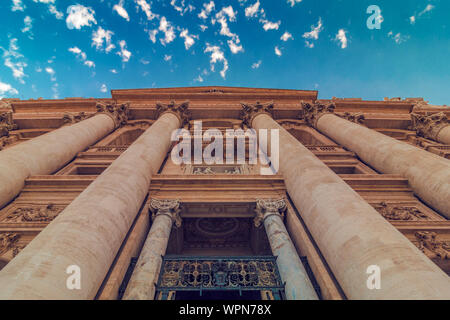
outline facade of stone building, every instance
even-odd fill
[[[431,105],[419,98],[366,101],[359,99],[318,100],[317,91],[215,87],[113,90],[111,99],[0,100],[0,299],[157,299],[164,300],[187,299],[450,299],[450,107]],[[177,163],[172,156],[184,143],[187,149],[205,151],[215,140],[206,136],[209,131],[223,134],[223,155],[214,150],[216,162],[196,161]],[[255,162],[250,159],[251,140],[244,140],[245,157],[238,162],[239,144],[226,130],[261,132],[268,129],[267,139],[259,137],[260,159]],[[276,162],[272,149],[277,131],[279,156]],[[184,133],[180,143],[171,138],[174,132]]]

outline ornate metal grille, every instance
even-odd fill
[[[270,290],[274,292],[283,292],[284,288],[276,263],[276,258],[271,256],[243,257],[177,257],[165,256],[163,260],[160,275],[157,286],[158,292],[179,291],[228,290],[237,290],[241,291],[252,290]]]

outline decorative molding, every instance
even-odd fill
[[[335,107],[335,103],[330,103],[324,104],[319,102],[309,103],[301,101],[302,109],[300,115],[300,119],[305,119],[310,126],[316,127],[318,121],[323,115],[328,114],[334,113]]]
[[[418,136],[437,141],[438,136],[441,130],[450,125],[448,118],[444,112],[440,112],[430,115],[422,115],[414,113],[411,113],[412,124],[411,127],[414,131],[415,130]]]
[[[80,112],[78,113],[64,113],[63,118],[62,118],[64,123],[67,124],[74,124],[86,119],[86,118],[90,117],[84,112]]]
[[[450,241],[440,241],[436,233],[428,231],[417,231],[414,235],[418,241],[414,244],[425,254],[432,259],[437,257],[443,260],[450,259]]]
[[[22,248],[18,243],[21,236],[20,234],[12,232],[1,232],[0,235],[0,255],[1,255],[11,250],[13,250],[13,257],[14,257],[19,253]]]
[[[98,102],[97,102],[96,106],[97,112],[97,114],[100,113],[106,114],[112,118],[114,122],[116,127],[120,127],[121,125],[125,125],[130,118],[129,103],[121,104],[115,104],[117,103],[110,104],[106,104]]]
[[[266,218],[272,215],[278,215],[284,218],[284,213],[287,208],[286,201],[283,199],[279,199],[275,200],[271,199],[257,199],[256,202],[256,210],[255,208],[256,215],[254,219],[254,223],[255,227],[260,227]]]
[[[16,223],[39,222],[51,222],[59,213],[63,211],[62,207],[57,208],[54,204],[49,204],[45,206],[21,207],[16,209],[11,213],[5,217],[5,219],[1,222],[8,223]]]
[[[415,207],[409,206],[400,206],[393,204],[388,204],[385,202],[381,202],[378,204],[373,204],[374,207],[385,219],[393,221],[413,221],[426,220],[430,220],[428,216]]]
[[[363,113],[352,113],[346,112],[342,114],[341,115],[337,114],[338,116],[347,120],[351,122],[363,125],[365,121],[365,117]]]
[[[182,220],[179,214],[180,212],[180,200],[169,200],[151,199],[149,210],[152,214],[152,221],[159,215],[165,215],[170,217],[174,223],[177,228],[181,227]]]
[[[0,115],[0,137],[9,136],[9,132],[18,128],[17,124],[14,124],[13,116],[13,112],[11,111],[7,111],[9,112],[1,112]]]
[[[245,125],[249,127],[252,127],[252,122],[254,118],[258,115],[263,113],[268,115],[273,118],[274,101],[271,102],[263,104],[259,102],[254,103],[256,104],[251,104],[242,102],[241,105],[242,105],[242,109],[240,113],[240,117],[243,121],[243,125]]]
[[[169,102],[171,103],[165,104],[158,102],[156,104],[156,119],[158,119],[162,114],[167,113],[171,113],[178,117],[180,120],[181,126],[183,127],[188,124],[191,118],[191,114],[189,110],[188,110],[190,102],[188,101],[183,102],[179,104],[177,104],[173,101]]]

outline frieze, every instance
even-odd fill
[[[37,206],[21,207],[16,209],[5,217],[2,222],[5,223],[19,223],[42,222],[51,222],[59,213],[63,211],[63,207],[57,207],[52,204],[44,206]]]
[[[62,118],[64,123],[67,124],[72,124],[77,123],[88,118],[89,116],[84,112],[80,112],[78,113],[64,113],[63,118]]]
[[[385,219],[393,221],[412,221],[427,220],[431,220],[428,216],[421,211],[415,207],[411,206],[403,206],[392,204],[388,204],[385,202],[381,202],[373,205],[374,207]]]
[[[435,258],[439,258],[443,260],[447,260],[450,259],[450,241],[444,241],[440,240],[438,236],[435,232],[425,231],[418,231],[414,234],[417,241],[415,241],[415,245],[424,253],[431,259]]]

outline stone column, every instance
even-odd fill
[[[266,129],[279,129],[280,168],[279,173],[283,175],[289,195],[300,213],[326,261],[348,298],[353,299],[450,299],[450,278],[388,222],[337,175],[296,139],[271,118],[272,109],[253,110],[243,113],[244,121],[257,130]],[[374,264],[381,269],[381,288],[370,290],[367,285],[369,275],[366,270]]]
[[[181,226],[181,219],[179,215],[179,208],[180,204],[178,200],[162,200],[152,199],[150,205],[150,209],[153,214],[152,216],[153,222],[150,230],[141,252],[135,268],[124,295],[123,300],[153,300],[155,295],[155,286],[157,282],[162,262],[162,258],[165,254],[173,223],[177,228]]]
[[[304,115],[308,122],[322,133],[354,152],[364,161],[381,173],[390,174],[398,174],[407,178],[414,192],[425,202],[445,216],[450,219],[450,161],[406,143],[397,140],[358,124],[351,122],[334,115],[334,104],[325,105],[317,103],[318,104],[303,104]]]
[[[152,176],[157,173],[170,147],[172,131],[179,128],[188,115],[186,108],[174,105],[167,105],[157,108],[158,120],[150,127],[93,182],[0,272],[0,299],[90,299],[94,298],[112,263],[127,233],[147,194]],[[70,275],[65,272],[69,266],[79,266],[81,285],[80,289],[68,289],[66,282]]]
[[[285,292],[288,300],[317,300],[318,298],[305,269],[301,261],[286,229],[283,222],[280,212],[284,212],[286,208],[285,200],[257,200],[255,224],[258,227],[263,220],[272,251],[273,255],[277,257],[277,264],[282,280],[285,284]]]
[[[44,175],[51,174],[59,169],[74,158],[78,152],[82,151],[112,131],[127,119],[128,114],[126,105],[103,105],[99,104],[97,107],[99,113],[81,122],[69,126],[65,126],[38,137],[32,139],[11,147],[0,152],[0,209],[4,206],[16,196],[23,189],[25,179],[33,175]]]
[[[440,112],[430,115],[423,115],[415,113],[411,113],[412,121],[412,129],[416,131],[418,136],[433,140],[450,146],[450,124],[447,117],[444,112]]]

